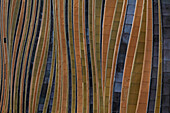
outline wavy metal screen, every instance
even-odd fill
[[[170,45],[170,0],[0,0],[0,113],[170,113]]]

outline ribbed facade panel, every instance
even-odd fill
[[[170,0],[0,0],[0,113],[170,113],[170,45]]]

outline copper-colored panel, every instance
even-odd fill
[[[104,18],[103,16],[104,20],[103,18],[103,24],[102,39],[103,39],[102,42],[102,76],[103,84],[102,82],[103,90],[104,92],[104,86],[105,76],[106,60],[108,45],[109,39],[111,28],[113,16],[116,4],[116,0],[106,0],[105,3]]]
[[[104,85],[105,83],[104,94],[105,92],[104,97],[104,99],[105,103],[104,101],[105,112],[108,112],[109,110],[109,106],[111,105],[111,101],[112,101],[110,97],[113,94],[109,93],[111,94],[107,93],[110,91],[112,87],[110,87],[111,85],[112,80],[110,79],[111,77],[112,65],[115,65],[116,62],[113,62],[114,55],[114,52],[118,51],[116,49],[118,48],[115,48],[116,42],[116,40],[120,40],[115,38],[117,38],[117,35],[120,22],[121,15],[122,13],[122,9],[124,0],[118,0],[116,3],[116,9],[114,10],[114,14],[112,23],[112,27],[110,33],[108,45],[107,55],[106,64],[105,77],[105,81]],[[112,64],[113,63],[115,64]],[[111,107],[110,108],[111,110]]]
[[[146,17],[145,19],[146,11],[146,1],[144,1],[144,5],[141,11],[142,11],[142,17],[141,22],[139,28],[139,33],[136,44],[136,50],[135,48],[134,52],[135,50],[134,57],[132,68],[130,79],[128,94],[127,108],[127,112],[132,113],[133,113],[137,110],[136,109],[138,98],[140,88],[140,84],[142,73],[143,66],[144,52],[144,48],[146,44],[145,37],[146,36],[143,37],[144,34],[145,36],[146,27]],[[134,54],[132,53],[130,52],[130,54]],[[133,106],[133,108],[130,107]]]
[[[12,69],[11,74],[13,77],[14,71],[14,65],[16,57],[16,53],[19,41],[21,30],[21,29],[23,22],[24,11],[25,5],[25,0],[23,0],[23,2],[21,6],[21,15],[19,19],[18,28],[16,34],[14,46],[12,60]],[[18,95],[18,87],[15,86],[18,86],[18,82],[19,83],[17,79],[19,76],[16,75],[18,75],[17,72],[18,71],[16,71],[14,83],[14,97],[13,102],[14,108],[13,108],[16,113],[17,109],[17,105],[18,101],[17,99],[19,98]],[[19,60],[17,63],[17,68],[19,64]]]
[[[48,3],[46,0],[45,7],[46,9],[47,7],[47,15],[45,11],[44,14],[48,17],[44,17],[47,19],[44,19],[46,23],[45,30],[45,32],[44,37],[41,38],[44,38],[42,46],[41,45],[40,41],[41,39],[39,40],[38,45],[39,47],[43,47],[42,48],[41,56],[40,57],[36,54],[38,54],[39,54],[37,50],[36,52],[35,56],[36,55],[37,59],[39,57],[40,59],[39,66],[38,64],[38,69],[36,73],[36,79],[35,79],[36,81],[35,86],[32,86],[36,88],[34,88],[33,99],[33,104],[31,103],[28,103],[31,105],[32,104],[32,113],[34,113],[38,110],[35,109],[37,108],[36,105],[37,98],[37,94],[39,91],[38,92],[39,84],[42,83],[38,81],[40,81],[42,76],[40,76],[41,74],[41,70],[43,66],[44,61],[43,63],[45,56],[48,54],[45,54],[45,50],[47,49],[47,44],[48,46],[47,41],[48,40],[47,37],[49,25],[49,16],[50,8],[50,4],[49,0],[48,1]]]
[[[121,37],[123,26],[125,19],[125,15],[127,6],[127,2],[129,1],[125,0],[123,2],[122,15],[121,13],[120,23],[116,39],[115,49],[112,63],[111,77],[110,82],[110,87],[109,96],[109,100],[111,104],[109,105],[108,112],[110,113],[111,112],[112,102],[112,98],[113,88],[114,76],[115,72],[116,62],[118,55],[119,46],[121,38]]]
[[[136,48],[136,45],[137,37],[133,37],[136,35],[139,36],[137,35],[139,32],[139,27],[142,15],[143,14],[140,12],[138,12],[137,11],[139,8],[142,9],[142,7],[136,7],[140,5],[139,4],[143,6],[143,4],[144,0],[141,0],[136,2],[136,6],[134,18],[132,28],[131,34],[130,36],[128,48],[125,62],[123,77],[122,89],[123,89],[125,90],[122,90],[121,97],[122,97],[121,100],[120,112],[123,113],[123,109],[122,111],[123,108],[124,110],[127,109],[127,106],[128,93],[125,92],[128,92],[129,86],[130,77],[132,69],[133,58],[134,59],[132,56],[134,56],[134,52],[135,52],[134,48]],[[141,15],[139,16],[137,16],[137,12],[138,14],[140,13]],[[125,105],[126,105],[126,106],[122,106]]]
[[[76,67],[78,68],[76,68],[77,72],[77,112],[82,112],[83,110],[82,91],[83,91],[82,88],[82,71],[81,62],[80,53],[79,34],[80,30],[79,32],[79,23],[78,19],[79,13],[78,15],[79,8],[78,10],[79,6],[79,0],[74,0],[73,9],[73,18],[74,32],[74,36],[75,52]]]

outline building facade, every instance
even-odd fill
[[[170,0],[0,0],[0,113],[170,113]]]

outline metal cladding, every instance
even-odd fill
[[[0,113],[170,113],[170,0],[0,0]]]

